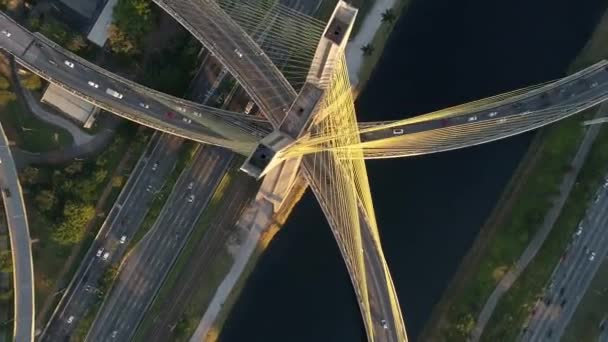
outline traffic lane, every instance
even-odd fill
[[[178,239],[171,239],[173,238],[166,239],[159,235],[157,238],[157,243],[160,242],[161,246],[155,246],[153,250],[167,251],[168,256],[163,257],[154,254],[156,261],[152,261],[153,265],[166,268],[170,266],[171,261],[166,258],[172,259],[174,256],[173,249],[178,247],[179,242]],[[200,208],[193,208],[190,213],[184,214],[177,213],[173,219],[170,218],[168,224],[172,224],[176,227],[182,227],[188,224],[193,226],[194,223],[201,212]],[[158,272],[159,279],[153,279],[142,284],[135,285],[134,287],[141,290],[143,292],[148,292],[148,296],[143,296],[144,299],[150,298],[149,292],[155,290],[151,288],[162,280],[163,273],[167,273],[162,271]],[[136,319],[135,324],[140,320]],[[217,170],[217,168],[212,168],[213,170]],[[176,223],[176,219],[181,221],[177,222]],[[216,182],[220,182],[218,178]],[[158,264],[162,261],[161,265]],[[186,222],[187,220],[191,222]],[[153,267],[152,269],[157,269]]]
[[[572,251],[568,258],[560,264],[553,280],[553,290],[548,293],[548,298],[553,297],[556,291],[561,291],[564,287],[564,296],[580,290],[570,283],[574,276],[578,276],[579,271],[586,269],[589,265],[588,257],[583,246],[598,240],[596,236],[602,233],[602,227],[606,219],[604,208],[607,200],[603,196],[603,202],[593,206],[584,220],[587,224],[587,233],[573,241],[571,249]],[[545,305],[544,298],[541,303],[539,316],[534,319],[527,329],[531,332],[526,335],[532,339],[544,335],[556,319],[558,319],[562,310],[555,307],[560,303],[562,299],[556,304],[553,299],[550,305]]]
[[[146,272],[146,276],[142,275],[131,277],[130,282],[136,282],[130,287],[139,291],[131,292],[130,295],[139,295],[140,300],[135,300],[123,297],[122,302],[126,305],[111,305],[112,308],[122,308],[117,312],[108,313],[108,316],[117,318],[126,316],[133,317],[133,323],[129,323],[122,318],[119,329],[124,330],[123,326],[127,324],[128,328],[131,324],[137,324],[139,317],[132,315],[126,315],[122,312],[132,309],[137,310],[143,308],[142,302],[152,296],[147,295],[163,277],[166,272],[161,272],[169,266],[171,260],[175,254],[174,250],[178,247],[178,243],[177,239],[169,238],[158,234],[156,239],[147,239],[146,243],[153,245],[142,249],[144,251],[160,251],[149,257],[142,253],[140,260],[145,259],[147,263],[157,267],[148,268],[154,270],[159,270],[151,280],[149,272]],[[185,222],[186,220],[195,221],[200,213],[200,208],[185,206],[187,212],[173,212],[168,215],[161,215],[164,221],[156,227],[160,227],[164,224],[171,227],[182,227],[187,224],[193,225],[195,222]],[[217,173],[217,168],[214,163],[211,163],[207,160],[202,163],[197,163],[199,171],[206,171],[205,173],[199,172],[200,176],[194,177],[187,175],[186,178],[194,178],[194,181],[200,181],[204,178],[207,178],[209,173],[213,172]],[[185,202],[189,195],[184,190],[177,200]],[[130,297],[128,292],[124,292],[123,296]],[[182,187],[186,187],[187,182],[182,182]],[[212,192],[209,192],[206,197],[211,197]],[[172,201],[168,201],[167,206],[171,206]],[[92,335],[91,339],[97,338],[97,335]],[[219,177],[216,177],[216,183],[219,183]],[[116,325],[115,322],[110,322],[109,325]],[[175,193],[180,184],[176,184],[178,185],[174,190]],[[109,328],[102,329],[107,332]],[[167,232],[171,236],[173,232]],[[212,159],[218,160],[217,156]],[[192,190],[196,192],[196,187]],[[109,330],[111,335],[113,330]],[[120,298],[117,302],[121,302]]]
[[[16,52],[14,53],[22,54],[27,48],[33,40],[29,32],[25,32],[17,27],[15,25],[8,17],[5,13],[4,15],[0,15],[0,47]]]
[[[527,110],[534,111],[542,110],[559,103],[560,106],[570,103],[575,103],[580,101],[579,97],[591,96],[605,91],[608,86],[608,68],[599,68],[590,74],[586,75],[584,79],[576,78],[556,88],[552,88],[528,98],[517,101],[479,110],[468,111],[452,117],[425,121],[402,126],[397,126],[386,129],[361,134],[361,142],[367,142],[384,139],[431,130],[451,127],[486,121],[496,121],[501,124],[503,119],[520,115],[526,115]],[[594,86],[594,82],[599,83]]]
[[[177,244],[177,239],[173,240],[174,239],[170,239],[168,245],[167,244],[167,240],[169,239],[164,239],[164,241],[165,245],[160,247],[156,249],[160,250],[164,250],[171,251],[174,244]],[[148,283],[144,285],[139,285],[135,287],[140,289],[143,288],[146,290],[152,290],[154,289],[149,289],[146,287],[151,287],[155,281],[153,280],[152,282],[148,282]],[[177,215],[182,217],[181,218],[182,222],[179,223],[175,226],[179,227],[182,226],[186,224],[185,219],[183,213],[182,215]],[[200,210],[196,209],[192,212],[195,222],[196,218],[200,213]],[[163,266],[166,264],[167,267],[171,265],[169,265],[163,261]],[[161,261],[157,259],[156,264],[157,264]],[[214,168],[215,171],[218,168]]]
[[[377,257],[379,255],[366,227],[362,227],[362,237],[364,242],[363,251],[365,259],[366,273],[373,281],[367,282],[368,286],[368,293],[375,293],[375,295],[370,295],[370,307],[373,300],[378,306],[380,317],[373,317],[374,337],[384,337],[381,341],[398,341],[398,336],[395,329],[402,324],[396,324],[394,315],[391,309],[390,300],[386,295],[392,292],[386,284],[386,278],[384,275],[382,263]],[[383,320],[387,323],[387,328],[384,327]],[[369,288],[372,283],[374,285],[372,289]],[[370,254],[369,251],[375,251]]]
[[[222,201],[213,218],[208,230],[194,249],[198,251],[187,263],[176,282],[170,297],[166,297],[162,305],[165,309],[154,319],[155,324],[145,331],[143,340],[164,342],[172,339],[172,327],[177,323],[188,305],[191,297],[196,293],[201,283],[207,279],[208,273],[206,272],[217,259],[220,250],[224,249],[230,236],[238,229],[236,223],[246,207],[255,197],[258,187],[254,179],[245,175],[238,176],[225,191]]]
[[[18,341],[32,341],[34,334],[34,282],[32,257],[28,223],[17,172],[4,132],[0,125],[0,133],[2,137],[0,141],[0,179],[2,187],[9,188],[10,196],[3,190],[2,195],[9,231],[9,236],[11,243],[11,253],[13,264],[14,306],[14,325],[13,329],[14,339]]]
[[[591,260],[591,256],[587,254],[587,264],[577,273],[579,274],[574,281],[572,292],[569,301],[572,302],[565,306],[565,312],[563,312],[557,325],[557,338],[561,337],[567,325],[571,319],[583,295],[587,290],[594,276],[597,272],[606,255],[608,248],[608,234],[602,229],[600,229],[594,242],[594,244],[591,248],[596,254],[593,260]],[[604,227],[608,223],[608,219],[604,219],[602,223]]]
[[[112,310],[106,314],[111,318],[112,317],[120,318],[123,323],[125,321],[121,312],[130,309],[137,308],[142,305],[142,299],[146,297],[141,295],[147,291],[150,274],[148,271],[142,272],[137,272],[144,269],[144,267],[139,267],[139,262],[146,264],[146,270],[154,270],[161,260],[158,257],[151,260],[145,256],[141,257],[146,260],[141,261],[141,259],[135,262],[135,266],[133,271],[128,273],[132,275],[127,281],[134,284],[132,286],[122,287],[125,290],[133,290],[125,292],[126,299],[119,294],[118,299],[112,302],[109,306]],[[172,244],[165,243],[161,248],[154,248],[157,250],[165,250],[173,248]],[[100,337],[93,334],[90,340],[95,340]],[[124,305],[116,305],[115,302],[123,302]],[[106,325],[110,326],[115,322],[110,322]],[[151,244],[152,240],[149,239],[146,241]],[[170,241],[174,239],[163,239],[166,241]],[[106,333],[109,328],[104,329],[105,329]],[[152,268],[148,266],[152,264]]]
[[[96,293],[90,293],[84,289],[86,285],[98,287],[99,280],[103,277],[107,265],[99,263],[100,258],[96,256],[97,251],[104,246],[106,239],[116,227],[116,221],[123,220],[121,214],[126,213],[132,216],[136,215],[143,216],[141,208],[134,208],[134,206],[147,204],[151,200],[144,197],[150,197],[153,195],[146,192],[139,184],[143,181],[149,181],[151,177],[159,177],[161,174],[168,173],[170,166],[168,161],[161,169],[160,165],[156,172],[151,170],[151,159],[166,157],[174,152],[175,146],[173,146],[175,138],[166,134],[154,147],[148,159],[144,160],[140,169],[140,173],[131,184],[125,199],[126,203],[113,207],[114,211],[119,211],[113,222],[109,220],[110,224],[106,226],[107,231],[104,237],[104,241],[96,241],[89,251],[89,262],[81,276],[72,295],[68,299],[63,309],[57,318],[59,320],[60,330],[63,334],[68,334],[75,328],[77,321],[85,315],[90,305],[96,300]],[[70,324],[66,322],[70,316],[74,316],[74,321]],[[53,336],[52,331],[49,335]],[[74,301],[73,305],[70,304]]]

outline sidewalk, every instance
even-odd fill
[[[357,34],[348,44],[346,48],[346,57],[350,82],[353,88],[355,88],[359,82],[358,76],[360,68],[363,64],[364,58],[361,48],[372,41],[376,33],[382,24],[382,14],[386,9],[393,8],[397,0],[375,0],[375,3],[364,19]],[[356,19],[361,21],[361,18]]]
[[[476,321],[476,325],[471,334],[469,340],[475,342],[479,341],[485,327],[490,319],[499,300],[511,287],[523,271],[536,255],[539,250],[550,233],[571,191],[584,162],[599,132],[599,125],[595,125],[588,128],[576,154],[572,162],[572,171],[566,174],[560,186],[559,197],[553,200],[553,204],[545,217],[541,227],[532,239],[516,263],[501,280],[485,303],[483,308]],[[602,117],[604,112],[608,111],[608,105],[602,104],[595,117]]]

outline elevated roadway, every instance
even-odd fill
[[[19,63],[81,98],[109,111],[133,121],[162,131],[196,141],[224,147],[243,155],[248,155],[259,140],[272,130],[268,120],[214,108],[178,98],[144,87],[105,70],[65,50],[42,36],[31,33],[10,19],[4,13],[0,13],[0,29],[10,32],[10,37],[0,33],[0,47],[15,56]],[[481,104],[468,104],[404,120],[385,122],[359,122],[361,146],[367,159],[393,158],[441,152],[480,144],[504,138],[541,127],[567,117],[604,101],[608,93],[608,74],[605,60],[584,70],[533,90],[516,92],[508,96],[500,96]],[[121,100],[106,93],[108,87],[124,95]],[[282,107],[280,112],[271,122],[280,121],[285,114]],[[312,150],[316,150],[314,143],[304,142]],[[64,64],[67,59],[74,64],[73,68]],[[88,85],[89,81],[98,84],[98,89]],[[213,53],[221,60],[220,53],[228,48]],[[213,47],[212,43],[207,42],[206,47]],[[249,56],[249,58],[261,58],[264,56]],[[192,120],[189,124],[184,118]]]
[[[25,205],[16,167],[10,149],[8,140],[1,125],[0,126],[0,183],[4,207],[10,236],[13,270],[14,310],[14,323],[13,337],[14,341],[25,342],[34,341],[35,307],[33,263],[30,237]]]

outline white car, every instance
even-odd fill
[[[68,324],[72,324],[74,320],[74,316],[70,316],[67,320],[67,322]]]
[[[193,114],[198,117],[201,117],[203,115],[199,112],[194,111]]]
[[[499,113],[495,111],[494,112],[490,112],[488,115],[488,117],[492,118],[493,117],[494,117]]]
[[[149,108],[149,105],[145,103],[140,102],[139,105],[141,107],[147,109]]]
[[[598,82],[593,82],[591,85],[592,88],[596,87],[598,84]]]
[[[244,57],[243,56],[243,54],[237,49],[234,50],[234,51],[236,55],[240,58]]]
[[[152,171],[156,171],[159,165],[159,163],[157,162],[155,162],[152,167]]]
[[[126,235],[122,235],[124,236],[121,236],[119,243],[120,241],[120,244],[124,244],[126,241]]]
[[[102,254],[104,250],[105,249],[101,248],[96,252],[96,256],[99,257],[101,257]]]
[[[382,326],[384,329],[388,329],[388,325],[386,321],[387,320],[382,319],[381,322]]]
[[[468,122],[472,122],[477,121],[477,116],[472,116],[467,119]]]
[[[576,232],[576,236],[580,236],[581,235],[583,230],[583,226],[581,225],[579,225],[577,230]]]
[[[118,331],[116,330],[114,330],[111,334],[111,338],[115,338],[117,335]]]
[[[185,113],[186,111],[187,110],[183,107],[179,107],[178,105],[177,110],[182,112]]]
[[[99,85],[98,84],[91,81],[88,81],[88,85],[95,88],[99,88]]]
[[[596,254],[595,252],[591,252],[589,259],[589,261],[593,261],[595,258]]]
[[[402,135],[404,132],[404,130],[402,129],[393,129],[393,134],[396,135]]]
[[[187,190],[192,190],[194,185],[194,182],[191,182],[189,183],[187,188],[189,189]]]
[[[107,252],[105,254],[104,252],[103,259],[104,260],[108,260],[108,259],[110,255],[110,254],[111,253]]]
[[[74,63],[68,60],[66,60],[65,59],[64,64],[67,66],[71,68],[74,68]]]
[[[184,117],[183,120],[185,123],[190,124],[192,121],[190,118]]]
[[[11,37],[12,34],[9,32],[5,30],[0,31],[7,37]]]
[[[187,201],[188,203],[192,203],[194,201],[195,197],[195,196],[196,195],[192,194],[187,197]]]

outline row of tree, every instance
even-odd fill
[[[389,8],[384,11],[381,15],[381,22],[391,24],[395,21],[397,17],[392,8]],[[367,44],[361,47],[361,50],[364,56],[368,56],[372,55],[375,50],[375,47],[370,43]]]

